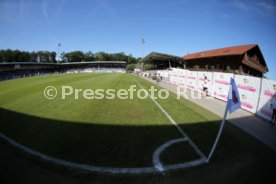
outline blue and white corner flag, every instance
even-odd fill
[[[235,111],[240,108],[241,108],[241,105],[239,93],[234,79],[232,77],[231,79],[230,86],[228,95],[227,106],[230,114],[231,113]]]
[[[208,156],[207,161],[208,163],[211,158],[215,150],[219,140],[224,126],[228,111],[231,113],[235,111],[241,107],[241,105],[239,93],[237,87],[233,78],[231,78],[229,91],[228,94],[227,104],[221,124],[216,138],[212,148]]]

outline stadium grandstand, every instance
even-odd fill
[[[157,69],[165,69],[173,67],[175,68],[179,67],[182,68],[184,67],[185,69],[185,61],[183,57],[175,56],[173,55],[156,52],[151,52],[151,53],[147,55],[147,56],[143,58],[143,62],[147,63],[151,63],[156,66]]]
[[[194,71],[204,71],[221,72],[252,76],[261,77],[267,72],[268,72],[268,68],[262,53],[258,45],[256,44],[248,44],[250,45],[235,46],[216,49],[209,50],[188,54],[182,57],[167,54],[152,52],[143,59],[143,62],[147,63],[151,63],[155,65],[157,69],[176,68],[182,68]]]
[[[92,62],[82,62],[60,63],[49,63],[27,62],[12,62],[0,63],[0,81],[12,79],[32,76],[45,75],[57,73],[69,73],[92,72],[105,72],[122,73],[126,73],[126,62],[122,61],[94,61]]]

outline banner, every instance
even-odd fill
[[[182,86],[183,88],[187,88],[191,90],[197,90],[198,92],[202,92],[204,82],[207,82],[208,90],[211,95],[223,101],[227,101],[227,99],[230,83],[230,78],[234,77],[239,91],[241,103],[241,108],[258,115],[268,120],[271,120],[272,112],[271,103],[272,97],[276,92],[276,81],[249,76],[236,75],[229,73],[213,72],[209,72],[199,71],[199,72],[173,68],[172,70],[165,72],[167,73],[162,75],[166,76],[171,84],[178,85]]]
[[[260,96],[259,103],[258,107],[257,114],[258,115],[270,121],[271,120],[272,112],[272,106],[271,108],[272,98],[275,93],[276,95],[276,81],[271,80],[267,79],[262,79],[261,91]]]
[[[197,91],[202,93],[203,91],[204,83],[208,84],[207,85],[207,89],[210,95],[213,87],[213,73],[211,72],[198,72],[197,87]]]
[[[169,83],[173,84],[171,83],[173,83],[172,71],[168,71]]]
[[[233,79],[233,74],[227,73],[214,72],[213,83],[214,84],[212,93],[214,97],[215,97],[221,100],[226,101],[227,101],[228,92],[229,90],[231,76]]]
[[[181,69],[179,69],[178,72],[178,85],[182,88],[186,88],[186,84],[187,70]]]
[[[197,76],[198,72],[194,71],[189,71],[188,69],[187,74],[187,83],[186,88],[190,89],[191,90],[196,90],[197,88]]]
[[[255,113],[256,113],[257,110],[258,100],[260,93],[260,87],[261,79],[256,77],[247,76],[239,75],[235,75],[235,79],[237,86],[240,95],[242,108],[250,112]]]
[[[178,84],[178,76],[177,69],[173,68],[172,71],[168,72],[170,73],[170,83],[176,85]]]

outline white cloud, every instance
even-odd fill
[[[0,2],[0,19],[1,19],[5,21],[12,21],[12,22],[16,21],[17,17],[16,17],[14,9],[13,11],[14,7],[14,3],[11,2],[7,0],[5,0]]]
[[[28,0],[12,1],[7,0],[4,0],[0,1],[0,20],[12,23],[16,23],[19,24],[24,20],[25,20],[28,15],[29,8],[30,4]]]
[[[90,13],[88,14],[87,19],[91,19],[95,17],[97,15],[102,12],[105,12],[106,16],[111,17],[113,19],[119,19],[119,15],[116,9],[112,6],[108,0],[99,0],[95,2],[93,7],[90,9]]]
[[[28,15],[29,10],[30,2],[25,0],[21,0],[19,3],[19,14],[21,19],[23,19],[27,17]]]
[[[269,16],[269,15],[273,14],[273,13],[275,10],[275,5],[273,4],[271,4],[267,2],[259,2],[255,3],[255,11],[261,15],[265,16]]]
[[[47,23],[49,23],[61,14],[63,10],[64,6],[64,5],[66,2],[66,0],[53,1],[49,0],[42,0],[40,5],[41,7],[41,12],[44,19]]]
[[[243,1],[239,0],[235,0],[234,3],[235,6],[242,10],[248,11],[249,9],[248,5]]]
[[[48,12],[49,2],[48,0],[44,0],[42,1],[41,2],[41,6],[42,14],[44,18],[48,23],[49,21],[49,16]]]
[[[246,12],[247,13],[255,14],[263,16],[270,16],[276,13],[275,12],[276,7],[275,2],[268,0],[235,0],[233,4],[234,4],[234,6],[242,11]]]

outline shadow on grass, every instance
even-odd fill
[[[1,119],[0,128],[0,132],[20,143],[31,148],[54,157],[70,161],[98,166],[121,167],[152,167],[152,154],[161,145],[170,140],[180,138],[181,136],[174,126],[165,125],[163,126],[158,125],[140,126],[136,126],[126,125],[122,126],[114,125],[88,124],[48,119],[31,116],[7,110],[0,108],[0,115]],[[218,171],[222,178],[230,175],[235,178],[228,179],[235,182],[238,177],[245,178],[252,174],[252,178],[260,176],[264,177],[273,173],[273,169],[276,165],[275,152],[231,124],[227,123],[217,149],[211,162],[202,166],[190,169],[184,172],[190,172],[204,175],[208,173],[215,178]],[[180,125],[183,130],[188,134],[199,148],[203,151],[205,155],[208,155],[218,130],[219,122],[199,122],[197,123]],[[178,163],[188,161],[197,157],[193,150],[183,143],[173,145],[162,153],[161,158],[163,163],[168,164]]]

